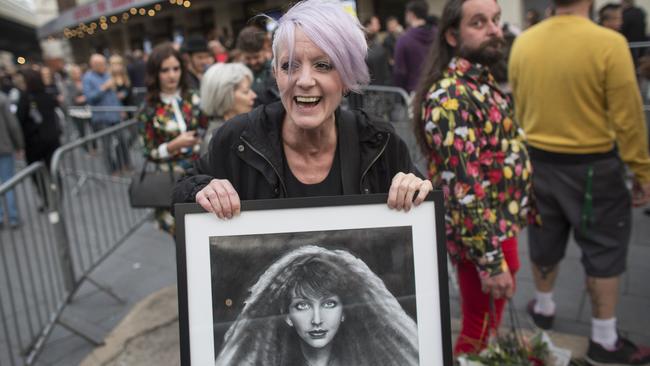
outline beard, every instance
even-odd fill
[[[482,43],[477,48],[472,49],[461,43],[459,48],[458,55],[461,57],[466,59],[472,63],[478,63],[488,67],[494,66],[505,59],[505,49],[506,43],[503,38],[494,37]]]

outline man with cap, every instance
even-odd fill
[[[187,80],[189,89],[200,90],[200,82],[204,72],[214,63],[214,59],[208,48],[206,40],[201,35],[192,35],[186,39],[182,47],[182,52],[187,56],[188,74]]]

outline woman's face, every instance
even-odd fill
[[[322,348],[330,344],[338,332],[340,325],[344,321],[343,308],[340,298],[336,295],[330,296],[317,296],[313,297],[305,295],[301,296],[295,296],[292,297],[289,307],[289,313],[286,320],[287,324],[295,328],[298,335],[305,344],[313,348]]]
[[[51,70],[47,67],[42,67],[40,71],[41,73],[42,80],[45,85],[50,85],[52,82],[52,75]]]
[[[123,70],[123,63],[121,58],[111,58],[109,62],[111,71],[113,73],[121,73]]]
[[[174,93],[178,89],[181,76],[182,72],[179,60],[175,56],[170,56],[161,63],[159,74],[159,82],[161,91],[165,93]]]
[[[231,109],[228,114],[237,115],[251,111],[253,107],[256,98],[256,94],[251,88],[251,81],[247,76],[235,87],[234,92],[233,104]]]
[[[274,71],[283,104],[287,114],[287,120],[301,129],[312,129],[320,127],[326,122],[334,120],[334,112],[340,104],[344,90],[343,84],[339,74],[329,57],[308,38],[298,26],[295,32],[294,59],[290,65],[288,47],[281,47],[279,54],[277,66],[274,66]],[[291,71],[291,81],[289,77],[289,71]]]

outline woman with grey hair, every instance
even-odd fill
[[[253,77],[252,72],[243,63],[219,63],[211,66],[204,75],[201,83],[200,94],[200,106],[202,111],[205,115],[210,116],[210,120],[206,136],[202,145],[202,153],[206,149],[214,131],[219,128],[228,120],[239,114],[250,112],[252,109],[256,98],[256,94],[251,88]]]
[[[197,202],[206,210],[227,219],[240,214],[240,200],[381,193],[388,193],[387,203],[390,208],[407,211],[421,203],[432,189],[431,182],[422,178],[412,163],[407,146],[386,122],[372,120],[365,112],[341,110],[340,105],[343,97],[350,92],[358,93],[370,81],[366,64],[367,44],[360,22],[344,10],[339,1],[308,0],[297,3],[279,20],[273,43],[272,69],[281,95],[281,101],[257,107],[250,113],[239,115],[216,132],[208,151],[195,163],[194,168],[176,184],[173,196],[175,202]]]

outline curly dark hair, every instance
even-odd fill
[[[298,294],[339,295],[345,318],[332,342],[332,355],[343,364],[364,366],[377,365],[402,365],[418,365],[417,327],[413,319],[408,316],[380,279],[370,270],[364,262],[344,250],[331,250],[316,246],[303,246],[286,254],[267,269],[252,288],[243,310],[226,334],[224,343],[215,365],[250,365],[291,366],[304,364],[299,338],[295,330],[285,322],[292,296]]]

